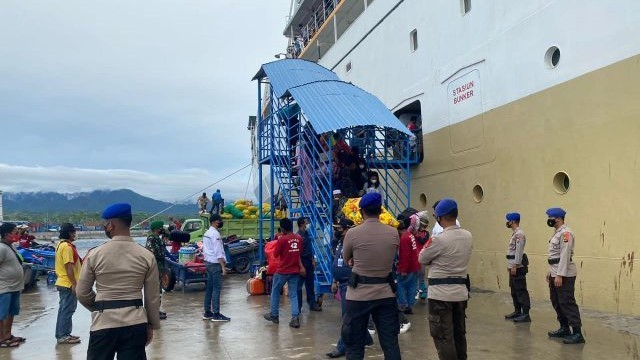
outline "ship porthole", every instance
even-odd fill
[[[427,206],[427,199],[426,194],[422,193],[421,193],[419,197],[419,201],[422,208],[423,206],[423,208]]]
[[[567,193],[570,187],[570,179],[567,173],[563,172],[559,172],[557,173],[556,173],[553,179],[553,183],[554,189],[557,193],[562,194],[563,194]]]
[[[474,186],[472,191],[474,200],[477,203],[481,203],[479,202],[483,201],[484,195],[484,191],[482,186],[478,184]]]
[[[548,67],[552,69],[553,68],[555,68],[558,64],[560,60],[560,51],[558,47],[556,46],[552,46],[546,51],[545,56],[545,61]]]

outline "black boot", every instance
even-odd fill
[[[568,326],[561,325],[560,329],[553,331],[548,332],[548,336],[554,338],[563,338],[566,336],[571,335],[571,332]]]
[[[579,327],[573,327],[573,334],[564,337],[563,342],[563,343],[568,344],[576,344],[585,343],[585,339],[581,333],[581,328]]]
[[[517,317],[521,315],[521,310],[519,309],[515,309],[514,312],[504,316],[504,318],[508,320],[512,320]]]

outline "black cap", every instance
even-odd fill
[[[62,232],[75,232],[76,230],[73,224],[69,223],[65,223],[61,224],[59,231]]]
[[[221,221],[222,219],[222,217],[218,214],[212,214],[210,218],[210,221],[211,223],[215,221]]]

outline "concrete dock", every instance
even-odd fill
[[[246,275],[230,275],[225,280],[222,299],[222,313],[232,318],[231,323],[215,323],[202,320],[203,284],[192,284],[183,291],[179,288],[163,296],[163,304],[169,318],[162,322],[163,328],[155,333],[153,342],[147,349],[148,359],[325,359],[325,353],[331,350],[338,339],[340,326],[340,303],[332,298],[325,298],[322,312],[309,312],[306,304],[301,318],[301,329],[292,329],[288,325],[290,311],[287,299],[281,303],[281,322],[278,326],[264,320],[261,315],[268,311],[268,296],[249,296],[245,289]],[[583,329],[587,343],[582,345],[564,345],[560,341],[549,339],[546,333],[558,327],[551,305],[545,301],[534,302],[531,312],[533,322],[529,324],[514,324],[503,319],[503,315],[512,311],[509,294],[482,292],[474,292],[469,302],[467,325],[467,333],[469,359],[519,359],[571,360],[578,359],[602,359],[611,360],[640,359],[640,320],[636,318],[600,313],[582,309]],[[89,335],[90,313],[80,305],[74,317],[74,334],[82,337],[82,343],[75,345],[57,345],[54,336],[58,298],[54,287],[47,287],[43,278],[35,288],[23,293],[21,314],[16,318],[13,334],[28,338],[27,342],[17,348],[0,350],[0,359],[22,360],[27,359],[85,359]],[[410,318],[412,326],[409,332],[400,335],[400,344],[404,359],[438,359],[428,328],[425,303],[417,303]],[[366,358],[383,359],[382,353],[375,335],[376,345],[366,351]]]

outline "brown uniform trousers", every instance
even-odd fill
[[[553,307],[557,314],[557,319],[562,328],[572,327],[581,327],[581,320],[578,306],[577,305],[574,294],[575,290],[575,283],[576,277],[563,277],[563,282],[561,287],[554,287],[554,277],[550,277],[549,281],[550,293],[550,299]]]
[[[429,314],[428,316],[431,335],[434,341],[438,354],[440,360],[467,360],[467,354],[466,329],[465,319],[466,315],[467,301],[452,302],[429,299],[428,302]]]

